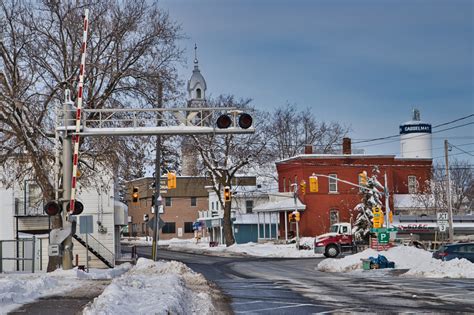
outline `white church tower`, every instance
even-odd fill
[[[197,55],[197,46],[195,43],[194,51],[195,49],[194,67],[193,72],[187,84],[188,98],[188,107],[199,107],[205,105],[205,95],[207,88],[206,82],[199,69]],[[190,138],[188,137],[184,137],[182,143],[181,152],[182,150],[182,163],[181,176],[198,176],[197,162],[198,160],[196,151]]]

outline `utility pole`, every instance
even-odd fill
[[[446,173],[447,193],[448,214],[449,224],[449,240],[451,244],[454,240],[453,221],[452,205],[451,202],[451,184],[450,180],[449,161],[448,157],[449,145],[448,140],[444,140],[445,154]]]
[[[154,213],[155,211],[154,222],[154,226],[152,246],[152,257],[153,261],[157,261],[157,255],[159,236],[159,209],[162,202],[162,198],[160,194],[161,184],[160,186],[161,176],[161,135],[157,135],[156,144],[155,169],[155,190],[153,198],[157,198],[155,200]],[[161,81],[159,81],[158,86],[158,108],[162,108],[163,98],[163,85]],[[162,117],[159,117],[163,114],[161,112],[157,112],[157,127],[161,126]]]
[[[294,197],[295,213],[298,212],[297,203],[297,198],[298,184],[295,180],[294,187]],[[296,230],[297,234],[296,239],[296,245],[298,251],[300,248],[299,228],[299,221],[296,221]],[[287,219],[286,217],[285,220]]]

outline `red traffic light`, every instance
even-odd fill
[[[49,216],[53,216],[61,212],[61,208],[56,201],[49,201],[44,207],[44,212]]]
[[[74,212],[70,214],[75,215],[79,215],[83,212],[84,208],[83,204],[79,201],[75,200],[74,208]],[[70,210],[70,204],[68,203],[67,208],[68,213]]]
[[[252,117],[248,114],[246,113],[242,113],[239,117],[239,126],[243,129],[247,129],[251,127],[253,121]]]
[[[220,116],[219,116],[216,123],[218,128],[223,129],[229,128],[232,123],[232,121],[231,119],[228,115],[224,114]]]

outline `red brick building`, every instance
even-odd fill
[[[357,184],[359,183],[359,174],[365,170],[371,177],[373,168],[377,166],[381,172],[377,179],[384,185],[384,173],[387,172],[390,208],[396,213],[401,209],[394,209],[394,198],[401,197],[420,189],[419,185],[423,183],[430,178],[432,163],[432,159],[414,158],[399,158],[392,155],[356,155],[350,153],[350,143],[348,148],[343,151],[349,154],[311,154],[311,150],[307,149],[305,154],[283,160],[276,163],[278,175],[279,187],[279,192],[286,192],[293,191],[291,185],[295,182],[299,184],[303,179],[309,184],[309,178],[313,173],[330,176]],[[299,197],[307,208],[301,213],[300,230],[300,236],[313,236],[328,232],[329,227],[336,222],[350,222],[356,218],[357,214],[351,210],[360,202],[361,198],[358,188],[342,182],[318,176],[319,192],[311,193],[308,186],[304,196],[299,191]],[[284,235],[284,220],[289,220],[280,212],[280,235]],[[292,223],[291,229],[295,228]]]

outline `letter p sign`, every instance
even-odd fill
[[[379,232],[378,235],[378,243],[381,244],[387,244],[389,241],[389,232]]]

